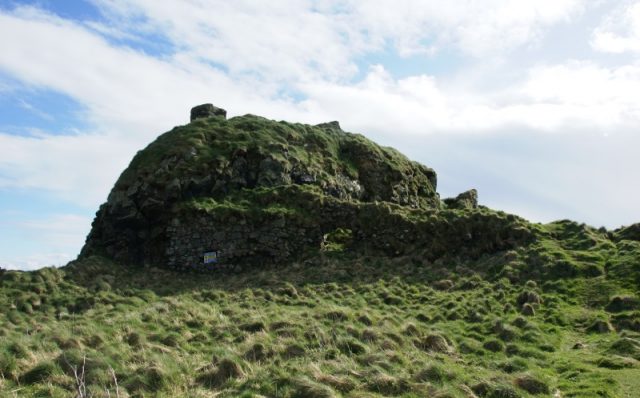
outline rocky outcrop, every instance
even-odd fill
[[[216,107],[211,104],[201,104],[203,105],[196,106],[191,109],[190,116],[190,121],[192,121],[203,118],[216,117],[220,117],[224,119],[226,118],[226,110]]]
[[[316,127],[323,129],[327,129],[339,131],[343,131],[342,130],[338,121],[329,121],[331,122],[327,122],[316,125]]]
[[[393,149],[381,147],[360,135],[344,132],[336,121],[314,126],[273,121],[251,115],[227,119],[225,110],[206,104],[191,109],[192,122],[165,133],[134,157],[97,213],[81,255],[102,254],[125,263],[167,266],[178,269],[201,269],[206,255],[216,266],[283,261],[323,247],[325,236],[338,229],[351,232],[352,249],[371,251],[386,255],[396,255],[417,250],[428,250],[431,256],[443,255],[449,249],[472,256],[507,248],[531,239],[531,234],[516,221],[503,215],[480,211],[463,215],[441,210],[441,202],[436,191],[437,177],[433,170],[409,159]],[[449,208],[476,210],[477,193],[471,190],[446,203]]]
[[[473,209],[478,207],[477,190],[475,189],[471,189],[460,194],[455,198],[447,198],[443,200],[447,207],[453,209]]]

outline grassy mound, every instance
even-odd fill
[[[630,286],[617,268],[630,266],[617,259],[640,256],[640,249],[632,243],[611,241],[596,233],[588,245],[581,240],[594,232],[586,229],[566,241],[564,225],[537,226],[541,238],[532,245],[471,260],[449,255],[431,261],[418,252],[409,256],[388,257],[353,255],[341,250],[320,251],[304,264],[294,263],[228,274],[202,275],[174,273],[156,268],[131,268],[100,257],[87,257],[60,269],[4,273],[0,282],[0,305],[7,309],[0,317],[0,391],[5,395],[18,390],[20,396],[73,396],[80,382],[95,396],[161,396],[379,397],[384,396],[520,397],[535,396],[600,397],[632,396],[638,390],[640,334],[635,298],[640,292]],[[612,325],[610,333],[592,333],[591,326],[601,321]],[[567,263],[575,272],[558,272],[557,262]],[[520,314],[524,304],[535,310],[531,315]]]

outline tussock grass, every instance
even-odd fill
[[[0,313],[0,396],[19,389],[21,396],[74,396],[80,369],[88,391],[97,396],[119,396],[324,397],[438,396],[443,397],[505,397],[552,396],[595,397],[635,396],[640,378],[640,313],[637,306],[638,286],[628,283],[639,271],[640,245],[625,240],[608,245],[598,231],[562,222],[541,230],[551,236],[526,247],[473,260],[447,257],[430,264],[412,256],[389,259],[350,255],[346,252],[314,258],[309,266],[296,264],[269,270],[249,270],[233,275],[192,275],[124,267],[99,257],[86,258],[61,269],[49,268],[32,272],[5,272],[0,278],[0,305],[7,310]],[[591,266],[607,268],[606,274],[580,273]],[[572,243],[559,243],[553,236],[577,240]]]

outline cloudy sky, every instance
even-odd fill
[[[608,0],[344,0],[215,1],[211,0],[55,0],[22,1],[0,0],[0,267],[30,269],[52,264],[60,265],[77,256],[96,210],[135,152],[173,126],[187,123],[190,106],[209,101],[228,110],[230,116],[252,113],[275,119],[313,123],[338,119],[345,130],[361,133],[385,145],[393,146],[439,172],[439,191],[444,198],[474,187],[479,190],[480,203],[542,222],[565,218],[611,228],[640,220],[640,1]]]

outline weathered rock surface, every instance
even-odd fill
[[[97,213],[81,255],[102,254],[125,263],[167,266],[180,269],[218,268],[240,264],[283,261],[323,247],[325,236],[338,228],[351,231],[354,250],[366,250],[394,256],[414,250],[429,251],[428,257],[435,258],[450,250],[472,256],[514,247],[533,238],[531,232],[518,217],[477,209],[477,192],[473,190],[461,194],[446,206],[473,211],[465,215],[443,210],[436,188],[436,173],[428,167],[412,161],[393,149],[381,147],[360,135],[344,132],[336,121],[313,126],[274,121],[251,115],[227,119],[225,110],[206,104],[191,109],[191,123],[167,132],[134,157]],[[204,267],[204,255],[216,259]]]
[[[473,209],[478,207],[478,195],[476,189],[471,189],[460,194],[455,198],[447,198],[443,200],[448,208],[457,209]]]
[[[226,110],[216,107],[211,104],[202,104],[191,109],[190,118],[191,121],[202,118],[215,117],[219,117],[226,118]]]

